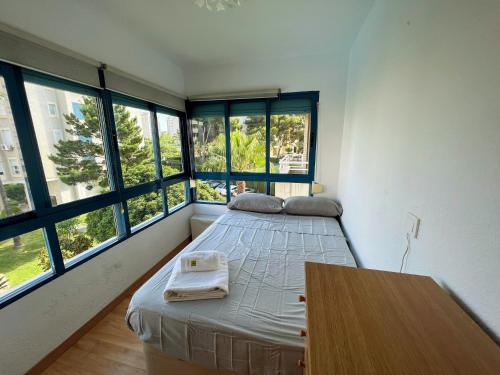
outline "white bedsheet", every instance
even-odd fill
[[[356,267],[337,220],[329,218],[296,216],[277,214],[263,214],[229,210],[203,233],[181,252],[183,253],[199,250],[217,250],[227,255],[229,269],[229,295],[223,299],[169,303],[164,301],[163,292],[177,257],[166,265],[137,291],[131,300],[126,318],[130,327],[142,340],[173,357],[197,363],[206,367],[232,370],[242,374],[301,374],[302,370],[296,365],[298,359],[303,359],[304,341],[298,334],[299,330],[305,328],[305,311],[303,303],[298,302],[298,296],[304,293],[304,260]]]

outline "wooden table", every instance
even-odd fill
[[[305,373],[317,375],[337,374],[405,374],[464,374],[469,375],[500,374],[500,347],[429,277],[306,262],[306,298],[307,328],[306,341]]]

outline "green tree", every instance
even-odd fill
[[[185,202],[186,197],[184,183],[176,183],[178,184],[171,185],[167,187],[167,203],[170,211],[173,207],[174,207],[184,202]]]
[[[99,188],[104,191],[108,189],[108,179],[99,121],[98,111],[95,99],[90,97],[84,97],[80,107],[84,119],[79,119],[73,114],[63,115],[68,126],[64,131],[71,136],[66,140],[62,140],[55,146],[57,153],[48,157],[56,164],[57,173],[62,182],[72,186],[83,182],[88,189]],[[143,139],[142,133],[136,118],[132,116],[127,107],[120,105],[113,105],[123,178],[125,185],[130,186],[154,180],[155,176],[155,167],[151,141]],[[86,215],[85,222],[87,229],[86,233],[96,244],[104,241],[116,235],[113,210],[111,206],[91,212]],[[145,197],[139,197],[128,201],[128,208],[131,222],[141,222],[155,215],[158,211],[158,201],[161,208],[161,196],[155,192]],[[164,137],[162,146],[167,149],[165,157],[173,153],[173,157],[178,157],[170,144],[176,140]]]
[[[80,217],[76,217],[56,224],[56,228],[62,255],[65,260],[70,259],[79,254],[87,250],[93,246],[94,242],[87,234],[80,232],[79,228],[83,224]],[[42,249],[39,254],[39,264],[43,271],[48,271],[51,267],[50,259],[46,249]]]
[[[87,230],[87,234],[97,242],[95,243],[101,243],[111,238],[116,235],[115,222],[113,207],[104,207],[104,208],[88,213],[86,217]]]
[[[198,181],[196,187],[198,197],[200,200],[207,201],[224,202],[226,198],[222,196],[218,191],[211,187],[206,183],[204,182]]]
[[[182,170],[181,143],[179,134],[175,134],[163,133],[160,137],[160,148],[162,167],[164,177],[173,175],[181,172]]]
[[[265,137],[263,138],[260,133],[250,136],[242,132],[237,131],[231,134],[231,168],[233,171],[244,172],[253,172],[251,171],[261,172],[265,170]]]
[[[256,132],[252,135],[248,135],[241,131],[237,130],[231,132],[230,138],[231,144],[231,170],[242,172],[255,171],[263,171],[265,167],[265,136],[262,136],[260,132]],[[203,167],[207,170],[225,170],[225,137],[221,135],[210,142],[207,148],[209,156],[205,161]],[[245,181],[237,181],[237,194],[241,193],[245,191]],[[206,186],[210,189],[210,186]]]
[[[8,200],[14,201],[21,205],[22,204],[26,204],[27,202],[26,197],[25,188],[24,184],[20,183],[15,183],[11,184],[8,184],[4,186],[6,194]]]
[[[151,181],[155,178],[155,167],[151,141],[143,139],[142,133],[135,117],[131,117],[131,114],[125,106],[115,105],[113,107],[118,140],[122,172],[125,185],[130,186]]]
[[[200,170],[209,171],[221,171],[214,169],[209,169],[211,166],[205,166],[205,161],[212,156],[211,154],[210,145],[219,138],[224,138],[224,117],[208,117],[206,118],[194,118],[192,122],[193,126],[194,150],[196,163]],[[225,144],[224,149],[225,151]]]
[[[55,155],[49,155],[49,159],[56,164],[57,173],[62,182],[68,185],[75,185],[79,183],[84,183],[86,188],[90,190],[99,185],[103,189],[108,188],[108,179],[105,171],[104,158],[98,111],[95,99],[91,97],[84,97],[80,109],[84,119],[80,120],[72,113],[63,115],[67,126],[64,131],[70,136],[68,140],[61,140],[54,146],[57,151]]]
[[[306,128],[306,117],[303,115],[290,115],[285,114],[281,115],[271,115],[271,154],[275,157],[279,159],[283,154],[291,152],[300,153],[304,152],[304,132]]]
[[[259,133],[261,137],[265,138],[265,125],[266,123],[265,116],[247,116],[244,123],[246,127],[246,132],[249,136],[254,135],[257,133]]]

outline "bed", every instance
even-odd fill
[[[204,250],[217,250],[226,254],[229,264],[230,294],[224,299],[182,302],[165,302],[162,293],[168,280],[177,257],[171,260],[135,293],[130,303],[126,318],[128,325],[144,343],[149,373],[173,374],[182,371],[175,366],[185,364],[184,374],[301,374],[302,370],[297,365],[297,361],[303,358],[304,339],[298,335],[299,330],[305,328],[305,304],[298,302],[298,296],[304,293],[304,260],[356,267],[355,260],[350,252],[338,222],[333,218],[276,214],[265,214],[231,210],[227,212],[184,249],[181,253]]]

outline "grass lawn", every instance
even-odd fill
[[[22,246],[18,248],[13,248],[13,240],[11,239],[0,242],[0,273],[4,274],[8,277],[9,285],[9,290],[43,273],[42,269],[38,264],[38,254],[42,249],[46,249],[44,237],[42,230],[37,230],[21,236],[22,242]]]

